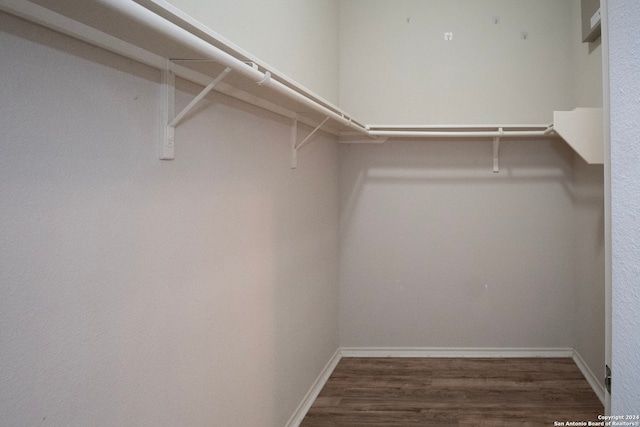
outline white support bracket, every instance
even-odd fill
[[[171,69],[168,62],[166,69],[162,71],[162,77],[164,105],[164,134],[162,147],[161,160],[173,160],[175,157],[175,128],[186,115],[219,83],[231,72],[231,68],[227,68],[210,83],[178,114],[174,116],[175,108],[175,76]]]
[[[504,133],[503,128],[499,128],[499,135],[501,136],[494,136],[493,139],[493,172],[498,174],[499,170],[499,153],[500,139],[503,134],[504,136]]]
[[[292,123],[291,140],[292,153],[291,164],[291,168],[293,169],[297,168],[297,154],[298,150],[308,142],[312,137],[330,118],[326,117],[319,125],[298,144],[297,142],[297,119],[293,119]]]

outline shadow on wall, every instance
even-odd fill
[[[382,145],[340,145],[341,173],[341,231],[346,229],[352,217],[352,212],[367,185],[383,185],[412,188],[421,187],[449,189],[448,194],[458,197],[465,187],[473,195],[491,188],[515,189],[520,186],[533,187],[548,185],[562,189],[569,198],[573,197],[572,171],[573,151],[559,139],[543,141],[511,140],[505,139],[501,141],[499,157],[500,170],[495,174],[492,169],[492,140],[413,140],[391,139]],[[476,200],[473,196],[469,202]]]
[[[392,347],[570,347],[572,323],[571,299],[574,269],[573,151],[560,140],[536,141],[527,140],[505,141],[500,146],[500,173],[493,173],[492,140],[390,141],[381,146],[340,146],[341,221],[340,226],[340,305],[341,346]]]

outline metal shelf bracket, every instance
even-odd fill
[[[186,115],[219,83],[231,72],[231,68],[227,68],[210,83],[181,111],[175,116],[175,75],[170,68],[170,61],[168,61],[167,66],[162,72],[162,85],[164,105],[164,131],[162,145],[162,152],[160,158],[162,160],[173,160],[175,157],[175,128]]]
[[[326,117],[319,125],[315,127],[313,131],[309,134],[299,143],[297,143],[297,119],[292,119],[291,140],[292,155],[291,156],[291,168],[296,170],[297,166],[297,158],[298,150],[308,142],[310,141],[313,136],[331,117]]]

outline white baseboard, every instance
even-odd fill
[[[568,358],[573,356],[574,352],[572,348],[454,348],[410,347],[406,348],[394,347],[344,347],[340,349],[342,357],[390,357],[447,358],[529,358],[533,357],[548,358]]]
[[[600,380],[587,365],[578,352],[574,348],[572,358],[591,387],[596,395],[599,399],[604,406],[605,404],[605,391],[604,386]]]
[[[341,351],[338,349],[323,369],[312,386],[294,412],[285,426],[288,427],[298,427],[311,407],[313,403],[329,378],[341,358]]]

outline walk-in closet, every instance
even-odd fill
[[[640,237],[634,227],[636,158],[628,145],[640,131],[632,118],[638,86],[637,57],[627,54],[640,30],[640,7],[632,0],[296,0],[211,0],[0,0],[0,128],[3,134],[0,173],[0,426],[294,426],[403,424],[391,401],[379,400],[385,410],[339,390],[343,385],[377,395],[383,383],[419,402],[411,425],[474,425],[526,419],[526,412],[492,406],[491,418],[482,418],[483,402],[464,412],[474,396],[527,406],[542,405],[560,421],[580,421],[580,403],[595,409],[589,416],[639,413],[634,350],[640,345],[633,308],[638,298],[628,284],[637,282],[634,259]],[[449,392],[456,420],[433,408]],[[527,384],[545,384],[539,397],[527,398]],[[474,391],[456,391],[461,371]],[[357,414],[326,419],[351,405]],[[351,384],[344,375],[369,369]]]

